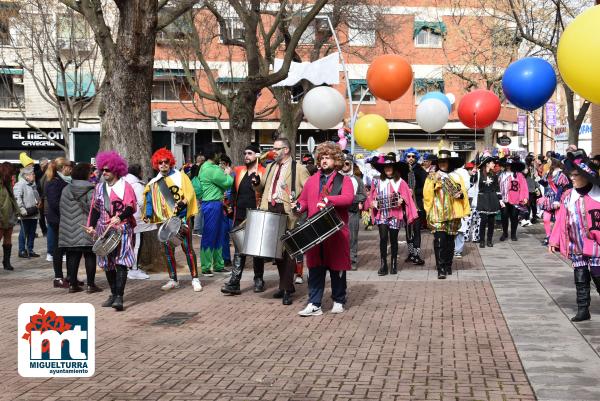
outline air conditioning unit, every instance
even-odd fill
[[[167,111],[165,110],[153,110],[152,113],[152,125],[153,127],[162,126],[166,125],[168,121],[167,115]]]

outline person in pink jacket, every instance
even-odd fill
[[[339,146],[332,142],[326,142],[318,145],[316,149],[316,161],[321,170],[309,178],[304,185],[303,190],[297,202],[291,205],[298,214],[308,210],[308,218],[312,217],[328,205],[333,205],[345,226],[320,244],[308,250],[306,254],[306,262],[308,269],[308,287],[309,297],[307,306],[299,312],[299,316],[313,316],[322,315],[322,299],[324,292],[326,274],[329,270],[331,281],[333,304],[332,313],[343,313],[346,300],[346,271],[351,269],[348,221],[348,210],[354,200],[354,187],[349,177],[343,175],[339,172],[344,164],[344,156]]]
[[[380,255],[381,263],[378,275],[382,276],[388,274],[387,254],[388,238],[391,252],[390,274],[397,274],[398,238],[399,231],[401,227],[412,224],[418,217],[418,212],[408,183],[400,177],[408,175],[408,164],[397,159],[395,154],[390,153],[385,156],[381,156],[372,162],[373,167],[381,173],[380,178],[373,181],[370,192],[365,205],[366,209],[370,210],[375,224],[378,228],[380,241]]]
[[[507,160],[506,167],[506,171],[500,175],[500,187],[503,200],[505,206],[501,208],[501,213],[503,233],[500,238],[500,241],[505,241],[508,237],[508,227],[510,219],[511,233],[510,237],[512,241],[517,241],[517,237],[516,233],[518,225],[519,209],[526,207],[529,199],[529,193],[526,179],[523,173],[526,166],[524,162],[522,162],[518,156],[513,156]]]
[[[590,319],[589,307],[590,303],[590,283],[593,278],[596,289],[600,294],[600,179],[598,169],[587,157],[584,150],[578,150],[568,154],[564,163],[573,184],[573,189],[568,189],[563,195],[556,216],[556,220],[549,239],[549,251],[552,253],[559,250],[563,256],[571,260],[574,271],[574,281],[576,289],[577,314],[571,320],[576,322]]]

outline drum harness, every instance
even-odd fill
[[[344,176],[337,171],[333,179],[332,187],[330,192],[328,192],[326,184],[324,186],[321,192],[321,195],[325,195],[323,197],[340,195],[342,190]],[[319,245],[319,248],[321,263],[324,259],[324,247],[323,249],[324,242]]]

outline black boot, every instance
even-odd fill
[[[2,246],[3,250],[3,266],[5,270],[9,270],[10,271],[14,270],[14,268],[10,263],[11,253],[12,249],[12,245],[4,245]]]
[[[451,264],[446,264],[444,268],[445,274],[448,275],[452,275],[452,268]]]
[[[590,274],[588,268],[576,268],[574,271],[574,278],[576,289],[576,297],[578,309],[577,314],[571,318],[571,321],[576,322],[588,320],[590,319],[589,307],[590,303]]]
[[[290,291],[283,291],[282,302],[282,304],[288,306],[292,304],[292,292]]]
[[[489,247],[493,247],[493,243],[492,240],[488,240],[487,242],[487,246]]]
[[[240,281],[242,276],[245,258],[239,254],[235,254],[234,257],[233,265],[229,282],[224,285],[221,289],[221,293],[232,295],[241,295],[240,285]]]
[[[254,280],[254,292],[256,293],[260,293],[265,291],[265,283],[263,278],[261,277],[255,277]]]
[[[596,288],[596,290],[600,295],[600,276],[598,277],[596,277],[592,276],[592,279]]]
[[[110,294],[108,298],[102,305],[102,307],[111,307],[114,301],[114,299],[116,295],[116,271],[112,270],[106,270],[105,272],[108,283],[111,290],[111,296]]]
[[[479,247],[481,248],[485,248],[486,245],[484,240],[482,238],[480,241]]]
[[[508,238],[508,234],[505,232],[501,235],[500,240],[500,241],[504,241]]]
[[[419,248],[415,248],[414,250],[413,261],[412,259],[413,264],[418,265],[424,265],[425,263],[425,262],[421,257],[421,249]]]
[[[438,279],[445,279],[446,277],[445,271],[443,265],[442,242],[443,241],[442,237],[443,233],[434,232],[434,251],[436,263],[438,274]]]
[[[384,276],[388,274],[387,258],[386,257],[382,257],[381,260],[381,266],[379,270],[378,271],[378,275],[380,276]]]
[[[398,273],[397,264],[397,255],[392,255],[390,263],[390,274],[396,274]]]
[[[120,311],[124,311],[123,301],[124,289],[126,284],[127,278],[128,269],[124,266],[118,265],[116,273],[116,295],[113,302],[112,306],[115,310]]]

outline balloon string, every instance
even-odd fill
[[[388,120],[390,123],[391,126],[391,121],[393,113],[392,114],[391,102],[388,102],[389,113],[388,114]],[[390,130],[393,138],[394,147],[394,151],[395,153],[398,149],[397,148],[394,130],[392,129]]]

